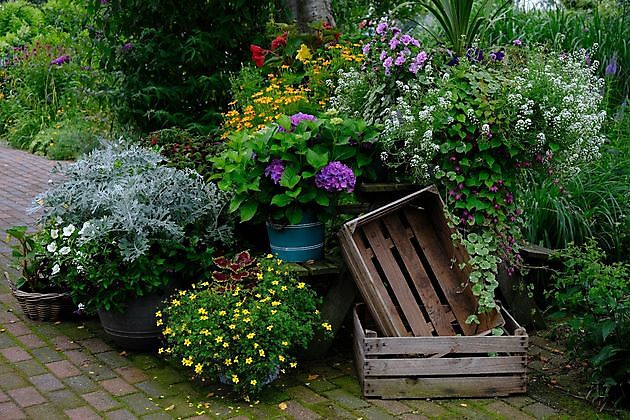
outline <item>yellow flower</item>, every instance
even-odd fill
[[[277,313],[277,310],[273,309],[275,310],[271,310],[271,314],[274,315]]]
[[[275,280],[270,283],[273,285],[278,285],[279,283],[279,281],[277,280]]]
[[[248,357],[247,359],[246,357],[245,363],[247,364],[251,364],[253,361],[254,360],[250,357]]]
[[[275,307],[280,305],[282,303],[279,301],[273,301],[272,303],[272,307],[273,306]]]
[[[269,259],[273,258],[273,254],[268,254],[267,253],[266,258]]]
[[[208,313],[206,309],[204,308],[199,308],[198,310],[198,314],[203,315],[207,315]]]
[[[169,348],[166,348],[165,351],[168,355],[169,354],[173,351],[172,350],[169,346]]]
[[[246,309],[243,309],[242,312],[242,314],[246,315],[250,314],[250,311]]]
[[[232,360],[228,358],[224,360],[226,361],[224,362],[226,366],[230,366],[232,364]]]
[[[260,357],[265,357],[265,353],[263,349],[259,349],[259,353]]]
[[[300,47],[296,56],[296,59],[303,62],[303,63],[307,63],[312,57],[312,55],[308,47],[304,44],[303,43]]]
[[[283,355],[279,355],[278,358],[280,362],[284,362],[285,361],[285,357]]]
[[[201,321],[206,320],[210,318],[206,315],[202,315],[200,316],[200,320],[203,320]]]
[[[303,282],[299,282],[297,286],[298,289],[303,289],[305,287],[305,283]]]
[[[156,325],[159,326],[163,325],[163,323],[162,319],[158,319],[156,322]]]
[[[226,342],[224,342],[223,345],[224,348],[228,348],[229,346],[230,345]]]
[[[164,352],[164,348],[160,347],[158,350],[158,354],[163,354]]]
[[[223,341],[223,337],[221,336],[219,336],[215,338],[216,343],[221,343]]]
[[[290,344],[286,341],[282,341],[281,343],[283,346],[287,346]]]
[[[255,386],[257,383],[258,382],[254,379],[250,381],[250,384],[253,386]]]
[[[190,346],[191,342],[187,337],[186,339],[185,339],[183,344],[186,346]]]
[[[224,316],[226,315],[226,311],[222,310],[218,312],[219,316]]]
[[[239,383],[239,379],[237,375],[232,375],[232,381],[234,384],[238,384]]]
[[[283,285],[281,288],[282,291],[287,291],[287,289],[288,289],[286,285]]]
[[[321,324],[323,328],[324,327],[327,331],[332,331],[332,326],[328,323],[325,322]]]
[[[172,301],[172,305],[175,307],[180,306],[181,302],[179,300],[175,299]]]
[[[253,345],[255,350],[256,349],[260,346],[259,345],[258,343],[254,343]]]
[[[187,366],[192,366],[193,362],[192,356],[187,357],[189,358],[183,358],[182,361],[182,365]]]
[[[235,329],[236,327],[236,325],[234,324],[230,324],[229,327],[231,329]]]
[[[180,296],[184,296],[186,294],[186,290],[180,290],[179,293]]]
[[[195,294],[191,294],[190,293],[189,298],[191,301],[195,299],[196,297],[196,295]]]
[[[281,265],[283,262],[283,260],[282,259],[278,259],[277,261],[277,265]]]
[[[264,276],[263,275],[262,273],[257,273],[257,278],[258,280],[262,280]]]
[[[160,317],[162,317],[162,315],[161,311],[157,311],[155,314],[155,316],[159,318]]]
[[[246,318],[245,319],[244,317],[243,322],[248,323],[252,320],[248,317]]]
[[[255,333],[252,332],[252,333],[247,334],[247,338],[250,339],[254,338],[255,337]]]
[[[267,325],[267,330],[270,331],[273,329],[273,325],[269,325],[268,327]]]
[[[203,365],[198,363],[198,364],[195,365],[195,373],[199,374],[201,373],[203,369]]]
[[[210,331],[204,328],[204,329],[201,330],[200,333],[201,334],[205,336],[211,335]]]
[[[164,335],[168,335],[172,333],[172,329],[169,327],[168,327],[164,329],[163,333]]]
[[[297,363],[295,362],[291,362],[290,365],[291,368],[295,368],[297,367]]]

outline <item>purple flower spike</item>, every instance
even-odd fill
[[[62,65],[67,63],[70,62],[70,56],[68,55],[63,55],[55,59],[50,62],[51,65]]]
[[[617,70],[617,58],[616,56],[612,56],[608,64],[605,69],[605,75],[610,76],[612,76],[616,74]]]
[[[279,183],[285,168],[283,161],[279,159],[273,159],[269,165],[265,168],[264,173],[274,184],[278,185]]]
[[[315,177],[315,181],[316,187],[328,192],[340,192],[344,191],[349,192],[353,192],[356,182],[356,177],[351,168],[338,161],[333,161],[320,170]]]

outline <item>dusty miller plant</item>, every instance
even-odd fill
[[[180,241],[193,226],[202,227],[201,235],[211,242],[229,242],[231,238],[231,227],[223,221],[221,215],[228,198],[213,183],[205,183],[202,177],[191,169],[180,170],[160,165],[165,159],[157,153],[137,146],[120,143],[106,145],[104,149],[97,150],[65,168],[58,168],[61,181],[54,183],[51,189],[36,198],[37,205],[43,212],[43,219],[57,218],[80,227],[87,221],[92,226],[84,241],[112,241],[125,261],[132,261],[145,254],[154,240]]]

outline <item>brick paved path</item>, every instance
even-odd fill
[[[86,419],[99,418],[122,419],[143,418],[148,419],[197,417],[250,418],[346,418],[385,419],[464,418],[477,419],[494,418],[517,419],[559,417],[593,418],[595,414],[591,408],[580,401],[555,392],[541,379],[531,380],[529,395],[498,399],[382,401],[362,399],[347,344],[349,332],[341,330],[347,339],[340,342],[341,352],[318,362],[307,362],[295,373],[273,383],[255,405],[236,400],[218,385],[199,385],[189,381],[184,371],[150,354],[118,352],[105,338],[99,324],[94,320],[76,320],[53,324],[30,321],[24,317],[3,281],[0,287],[0,420],[27,418],[51,420],[57,418]],[[4,237],[4,230],[11,225],[33,223],[33,217],[24,213],[33,196],[45,189],[53,162],[8,148],[0,144],[0,235]],[[558,355],[549,351],[549,343],[535,339],[531,354],[536,357],[538,374],[548,369],[540,361],[567,364]],[[0,254],[0,270],[4,271],[5,265]]]

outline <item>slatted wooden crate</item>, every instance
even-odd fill
[[[477,300],[467,283],[468,273],[459,269],[459,264],[468,260],[469,256],[463,248],[454,245],[451,239],[452,231],[445,218],[442,200],[434,187],[428,187],[350,221],[343,226],[339,233],[342,253],[349,269],[380,331],[387,336],[438,336],[475,335],[503,324],[503,320],[498,310],[480,317],[480,324],[470,324],[465,322],[469,315],[476,312]]]
[[[502,308],[502,314],[505,319],[504,336],[485,335],[481,336],[421,337],[379,337],[376,332],[366,327],[370,325],[371,318],[363,303],[354,307],[354,347],[356,367],[364,396],[388,399],[411,398],[468,397],[483,397],[504,396],[526,392],[526,372],[528,337],[525,330]]]

